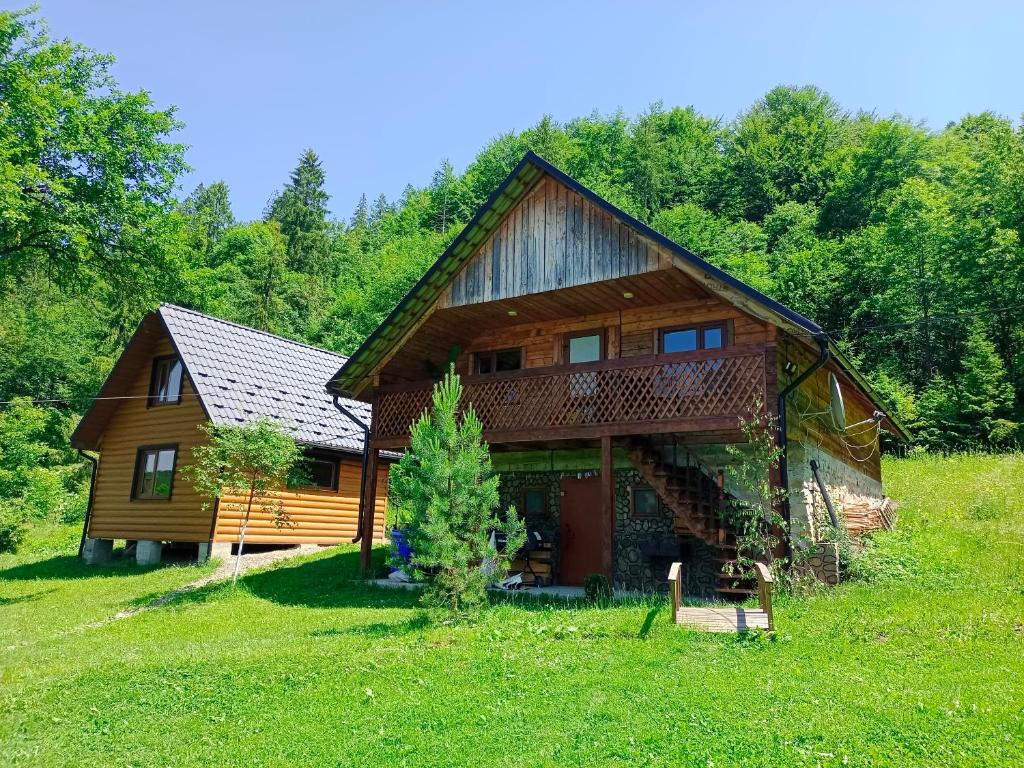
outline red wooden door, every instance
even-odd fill
[[[602,507],[600,476],[584,478],[561,478],[559,562],[559,583],[563,585],[580,586],[589,574],[602,572],[600,515]]]

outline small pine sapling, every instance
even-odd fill
[[[410,563],[399,563],[414,579],[426,581],[425,603],[457,613],[479,605],[486,600],[486,586],[501,581],[508,572],[509,560],[525,543],[525,528],[514,507],[509,507],[503,515],[497,514],[499,478],[493,471],[488,448],[482,441],[482,425],[470,404],[459,414],[463,390],[459,377],[452,368],[434,388],[432,406],[412,425],[410,447],[390,474],[390,484],[399,519],[412,552]],[[500,551],[495,543],[503,537],[506,543]]]

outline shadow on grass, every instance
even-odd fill
[[[4,607],[17,604],[37,601],[43,596],[57,591],[56,587],[43,590],[14,597],[0,597],[0,607]]]
[[[102,565],[85,565],[77,555],[58,555],[53,557],[17,565],[0,571],[0,579],[13,580],[57,579],[64,580],[122,576],[147,573],[160,568],[177,566],[173,563],[163,563],[150,566],[138,566],[132,557]]]

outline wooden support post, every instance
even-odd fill
[[[602,569],[612,584],[613,580],[614,560],[613,556],[615,517],[615,483],[612,442],[610,437],[601,437],[601,483],[602,491],[601,495]]]
[[[363,506],[363,524],[360,554],[360,565],[363,575],[369,575],[371,571],[371,558],[373,542],[379,460],[379,449],[370,445],[367,466],[367,481],[365,487],[365,495],[361,502]]]

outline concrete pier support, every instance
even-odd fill
[[[211,542],[200,542],[198,545],[197,564],[205,564],[210,558]]]
[[[138,565],[150,565],[157,564],[161,561],[162,547],[162,542],[153,540],[138,540],[136,548],[136,561]]]
[[[232,553],[232,542],[213,542],[210,551],[210,557],[214,558],[218,558],[222,560],[229,558]]]
[[[88,565],[93,565],[109,563],[112,559],[113,547],[113,539],[108,539],[85,538],[82,554],[83,561]]]

